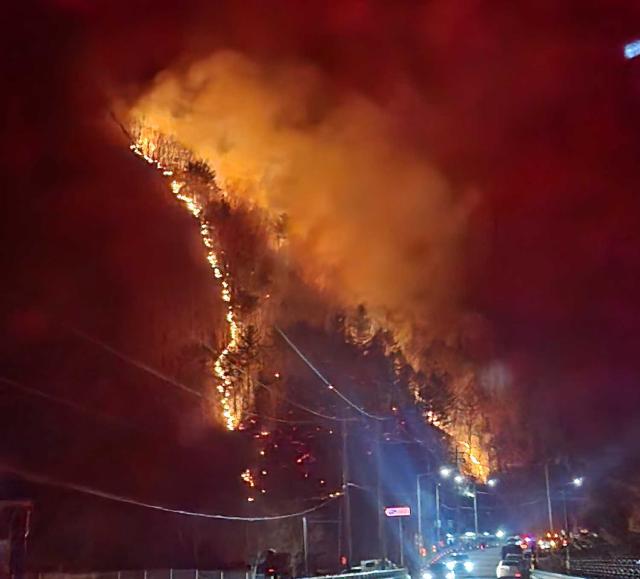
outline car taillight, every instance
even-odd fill
[[[517,578],[520,578],[521,577],[521,573],[517,572],[516,572],[514,576]]]

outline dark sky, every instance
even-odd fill
[[[130,155],[109,114],[113,98],[135,98],[162,68],[228,47],[274,62],[300,58],[321,68],[337,87],[363,92],[390,111],[404,140],[427,156],[461,192],[473,191],[479,200],[469,232],[462,285],[465,309],[483,316],[489,329],[479,355],[483,363],[504,363],[513,378],[508,385],[533,413],[544,407],[543,420],[564,431],[569,446],[596,447],[632,426],[640,396],[638,389],[640,224],[637,153],[640,149],[640,63],[624,61],[621,47],[640,32],[640,5],[632,1],[574,0],[382,2],[235,2],[143,2],[54,0],[18,3],[6,10],[8,26],[3,35],[2,156],[4,183],[0,264],[3,271],[3,345],[6,352],[33,347],[53,333],[49,315],[93,330],[142,355],[154,355],[149,344],[157,328],[145,323],[149,313],[174,308],[166,324],[214,323],[218,305],[211,302],[205,281],[208,273],[194,250],[189,219],[174,209],[158,181]],[[186,302],[201,304],[185,320]]]

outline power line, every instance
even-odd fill
[[[283,395],[279,393],[274,391],[271,387],[261,382],[256,381],[256,385],[261,387],[265,389],[271,393],[275,396],[280,398],[292,405],[300,409],[319,417],[327,420],[331,420],[341,422],[354,421],[358,419],[354,418],[342,418],[334,416],[321,413],[310,408],[304,405],[294,401]]]
[[[261,414],[254,412],[246,412],[247,416],[259,418],[265,420],[269,420],[281,423],[290,424],[317,424],[317,421],[311,419],[309,420],[303,420],[287,419],[269,415]]]
[[[134,430],[140,430],[140,429],[124,422],[118,418],[98,411],[92,410],[74,402],[66,399],[20,383],[6,377],[0,376],[0,382],[12,388],[31,396],[37,397],[58,404],[76,412],[99,419],[105,422],[113,423]]]
[[[207,396],[196,390],[179,382],[173,378],[166,375],[145,363],[135,359],[103,341],[76,328],[71,327],[70,330],[79,337],[96,345],[104,349],[116,357],[132,365],[179,389],[199,398],[207,398]]]
[[[316,411],[300,403],[294,401],[279,392],[275,392],[273,388],[258,380],[253,380],[256,385],[263,388],[275,396],[302,410],[324,419],[338,421],[350,421],[357,420],[354,418],[342,418],[335,416],[327,415]],[[240,366],[232,363],[231,366],[238,371],[251,378],[246,370]]]
[[[203,399],[212,399],[211,395],[204,394],[190,387],[179,382],[173,378],[162,373],[144,362],[139,361],[102,340],[76,328],[70,328],[72,332],[81,338],[99,347],[104,349],[119,359],[158,378],[162,381],[191,395]],[[290,404],[298,408],[321,418],[328,420],[342,421],[356,419],[346,419],[328,415],[318,412],[306,406],[291,400],[281,394],[275,392],[268,386],[256,380],[256,385],[263,387],[275,395],[285,400]],[[232,363],[232,367],[241,372],[247,374],[246,370]]]
[[[99,490],[88,486],[56,480],[50,477],[12,466],[5,463],[0,463],[0,470],[16,475],[27,481],[35,483],[73,491],[117,502],[173,514],[220,520],[252,522],[279,520],[300,517],[320,509],[334,501],[337,497],[330,497],[314,507],[297,512],[278,515],[255,517],[234,516],[176,509],[155,504],[139,501],[135,499]]]
[[[369,418],[377,420],[387,420],[391,417],[383,417],[372,414],[368,412],[352,401],[335,387],[318,369],[284,332],[277,326],[274,328],[287,344],[325,385],[331,390],[335,392],[343,401],[360,413]]]

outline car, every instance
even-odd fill
[[[360,566],[362,571],[370,571],[387,570],[396,569],[399,567],[397,565],[388,559],[380,559],[362,560]]]
[[[453,570],[448,569],[444,562],[440,561],[433,563],[426,569],[421,573],[421,579],[455,579],[455,574]]]
[[[521,578],[523,576],[522,569],[522,557],[514,554],[508,554],[505,559],[501,559],[496,569],[496,577],[499,579],[507,577]]]
[[[510,554],[521,555],[522,553],[522,549],[519,543],[515,543],[511,542],[513,543],[508,543],[501,548],[501,558],[504,559]]]
[[[446,567],[457,575],[469,574],[474,570],[474,565],[467,554],[463,553],[454,553],[446,558],[444,562]]]

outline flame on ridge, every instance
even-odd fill
[[[230,365],[230,356],[238,347],[241,330],[240,324],[232,302],[232,293],[231,278],[223,260],[223,252],[212,235],[212,226],[205,215],[205,206],[195,193],[191,193],[186,182],[173,178],[170,183],[170,189],[173,194],[199,223],[199,231],[202,242],[207,251],[207,259],[214,276],[220,287],[220,296],[226,306],[225,318],[227,326],[228,340],[225,346],[213,364],[212,371],[218,383],[216,389],[225,427],[229,430],[237,430],[241,419],[241,413],[237,411],[233,399],[234,392],[232,376],[227,369]],[[173,168],[163,162],[160,158],[156,132],[140,125],[133,128],[133,142],[129,147],[134,153],[161,171],[164,177],[175,177]],[[178,153],[173,160],[180,166]]]

